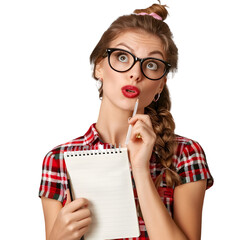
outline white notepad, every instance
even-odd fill
[[[92,223],[89,232],[85,234],[84,239],[87,240],[100,240],[137,237],[140,235],[137,215],[130,172],[127,148],[115,148],[113,149],[93,150],[65,152],[64,155],[68,173],[70,180],[73,199],[84,197],[89,200],[90,204],[89,207],[92,213]]]

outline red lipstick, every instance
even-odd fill
[[[129,85],[125,85],[127,86],[122,87],[122,89],[121,89],[124,96],[128,98],[133,98],[137,97],[140,93],[140,91],[137,87]]]

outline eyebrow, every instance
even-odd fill
[[[151,52],[150,51],[149,55],[158,54],[160,54],[164,60],[163,52],[162,54],[162,52],[158,50],[155,50]],[[121,46],[119,45],[126,47],[127,48],[132,52],[134,52],[134,50],[126,44],[124,43],[120,43],[116,45],[116,47]]]

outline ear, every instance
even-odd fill
[[[166,75],[165,77],[161,79],[161,82],[158,93],[161,93],[163,89],[166,84],[167,80],[167,79]]]
[[[96,63],[94,74],[94,76],[98,79],[103,79],[103,73],[102,68],[103,70],[102,65],[102,60],[101,60],[99,61],[97,62],[99,63]]]

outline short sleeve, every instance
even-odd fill
[[[209,169],[204,151],[198,142],[190,140],[185,143],[178,160],[177,167],[176,165],[177,173],[180,175],[182,183],[183,184],[200,180],[207,179],[207,189],[211,187],[213,184],[213,177],[212,177]]]
[[[63,203],[64,203],[65,199],[65,192],[68,187],[67,182],[67,175],[66,166],[62,154],[57,153],[49,152],[45,157],[43,161],[42,168],[42,174],[40,187],[39,192],[39,197],[45,197],[57,200]]]

